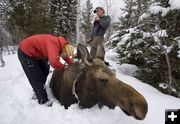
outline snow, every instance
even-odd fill
[[[180,48],[180,40],[178,40],[178,44],[180,50]],[[178,54],[179,59],[180,57],[180,51],[179,49]]]
[[[159,37],[168,37],[166,30],[160,30],[158,31],[154,34],[152,35]]]
[[[159,87],[164,88],[162,89],[167,89],[168,87],[169,86],[165,83],[161,83],[160,85],[159,83]]]
[[[178,0],[169,0],[169,4],[171,5],[171,8],[176,9],[180,9],[180,1]]]
[[[151,13],[158,14],[160,12],[162,12],[162,16],[165,16],[166,15],[168,11],[175,9],[180,9],[180,1],[178,0],[169,0],[170,7],[166,8],[162,7],[163,6],[159,6],[155,4],[153,4],[149,9],[149,10]]]
[[[161,45],[160,38],[163,37],[168,37],[168,35],[166,31],[167,30],[160,30],[154,33],[146,32],[142,32],[143,36],[143,38],[149,37],[153,36],[154,40],[160,45]],[[166,47],[169,54],[169,52],[170,52],[172,47],[171,46],[167,48],[168,47],[167,46],[163,46]]]
[[[178,56],[180,59],[180,49],[178,52]]]
[[[160,124],[164,124],[165,120],[165,109],[175,109],[180,108],[180,99],[171,96],[165,95],[160,92],[151,86],[144,83],[140,81],[135,78],[130,76],[135,69],[136,71],[136,67],[129,65],[122,65],[120,66],[116,63],[118,62],[117,53],[115,53],[115,50],[111,49],[106,54],[106,61],[110,62],[111,68],[116,69],[116,76],[121,80],[130,85],[140,92],[146,99],[148,103],[148,112],[145,120],[140,121],[126,115],[117,107],[113,110],[106,107],[99,109],[97,105],[89,109],[80,109],[77,104],[72,105],[67,110],[62,106],[49,94],[51,99],[54,102],[52,107],[48,107],[44,105],[39,105],[36,100],[31,99],[33,92],[23,71],[21,67],[18,59],[16,54],[12,55],[7,55],[3,57],[6,63],[6,67],[0,68],[0,113],[0,124],[61,124],[100,124],[98,123],[107,124],[150,124],[155,123]],[[49,75],[47,85],[49,81],[50,77]]]
[[[174,46],[169,46],[169,47],[165,45],[162,47],[167,51],[165,52],[170,53],[172,51],[173,47]]]
[[[180,49],[180,37],[176,37],[178,38],[173,39],[177,41],[179,48]],[[178,52],[178,56],[180,59],[180,50]]]
[[[165,8],[160,6],[154,5],[150,6],[149,9],[150,13],[159,14],[157,13],[162,12],[162,16],[165,16],[170,9],[171,8]]]
[[[125,74],[126,75],[133,76],[134,74],[138,69],[138,67],[134,65],[128,64],[123,64],[119,66],[118,66],[117,70],[118,68],[118,73]]]
[[[144,21],[143,20],[144,18],[148,18],[150,16],[148,15],[150,14],[144,13],[139,17],[139,21],[138,22]]]
[[[135,28],[130,28],[125,31],[129,33],[123,35],[122,37],[121,35],[121,42],[120,42],[116,45],[120,46],[126,43],[131,37],[130,37],[132,33],[136,33],[136,31],[137,27],[133,27]]]

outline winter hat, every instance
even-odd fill
[[[65,45],[65,47],[63,49],[64,52],[66,52],[68,57],[75,55],[74,54],[74,47],[72,45],[69,44]]]
[[[96,7],[96,10],[95,8],[94,13],[97,13],[98,10],[103,10],[104,14],[105,12],[105,11],[103,7]]]

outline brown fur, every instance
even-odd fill
[[[148,107],[145,98],[133,88],[130,86],[117,79],[113,72],[106,66],[102,60],[98,58],[93,58],[90,63],[85,61],[81,63],[76,63],[69,66],[68,67],[64,72],[62,72],[55,70],[53,73],[52,80],[51,78],[50,86],[54,95],[59,101],[59,102],[67,108],[72,104],[78,102],[77,98],[75,96],[72,92],[73,86],[75,82],[75,91],[77,95],[79,100],[79,106],[82,108],[89,108],[97,104],[100,106],[105,105],[109,107],[109,108],[113,108],[116,106],[118,106],[128,115],[134,116],[137,119],[144,119],[146,115]]]

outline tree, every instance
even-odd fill
[[[93,14],[92,16],[93,10],[93,6],[90,0],[87,0],[86,3],[84,10],[83,8],[82,16],[81,29],[83,37],[83,42],[86,43],[87,43],[91,36],[91,35],[93,24],[92,25],[93,19]]]
[[[48,1],[46,0],[20,0],[16,1],[11,1],[10,4],[11,9],[10,9],[8,13],[9,17],[8,22],[8,29],[12,34],[14,30],[19,30],[17,31],[21,32],[21,35],[27,36],[40,33],[50,33],[51,27],[51,20],[49,14],[49,10]]]
[[[51,3],[51,19],[53,22],[53,28],[52,33],[56,35],[60,35],[63,36],[70,41],[75,43],[76,39],[76,26],[77,10],[77,0],[65,0],[67,1],[59,0],[52,0]]]
[[[80,4],[80,0],[77,0],[77,14],[76,27],[76,44],[77,46],[80,41],[80,26],[82,25],[80,25],[81,11],[80,6],[81,8]]]
[[[179,19],[179,14],[180,16],[179,10],[169,10],[164,16],[160,10],[160,12],[152,13],[149,9],[150,6],[155,4],[164,8],[169,7],[169,2],[167,1],[156,0],[156,2],[154,1],[126,0],[126,6],[124,10],[127,14],[124,17],[120,18],[120,23],[119,30],[114,36],[111,42],[113,47],[117,46],[117,50],[119,54],[120,62],[123,63],[128,63],[138,65],[139,69],[136,74],[136,77],[143,81],[148,83],[154,86],[158,89],[165,93],[173,95],[178,97],[179,92],[179,88],[180,84],[178,83],[180,79],[179,74],[180,76],[180,69],[179,71],[180,64],[180,60],[178,57],[178,53],[179,47],[176,39],[180,34],[179,24],[180,20]],[[162,84],[166,85],[166,89],[162,89]]]
[[[3,43],[2,32],[0,30],[0,67],[6,66],[5,65],[5,63],[3,59]]]
[[[1,27],[0,29],[0,67],[6,66],[5,65],[5,61],[3,59],[3,52],[4,40],[3,42],[4,38],[3,36],[4,36],[2,29]]]
[[[105,5],[106,5],[106,13],[107,15],[111,15],[111,20],[113,20],[114,15],[113,15],[114,13],[111,12],[112,11],[112,4],[113,4],[112,0],[105,0]],[[107,32],[106,32],[105,41],[107,42],[112,34],[112,25],[110,24],[110,26],[108,27]],[[109,12],[109,11],[111,11]],[[110,12],[111,12],[111,13]]]
[[[139,67],[144,68],[144,64],[150,71],[148,71],[144,69],[142,69],[138,72],[139,74],[140,75],[136,76],[145,81],[151,82],[151,84],[155,86],[160,90],[168,94],[175,95],[173,96],[178,96],[180,89],[179,90],[180,83],[178,83],[180,79],[178,75],[180,74],[180,69],[178,69],[180,66],[179,61],[180,63],[180,59],[178,57],[178,43],[175,39],[180,36],[180,31],[178,27],[179,23],[179,14],[180,14],[178,10],[174,9],[169,11],[165,14],[165,16],[161,13],[163,12],[155,13],[151,13],[149,14],[150,16],[142,20],[144,24],[142,29],[147,29],[142,31],[150,34],[151,35],[143,39],[147,42],[148,47],[148,51],[145,53],[153,53],[153,55],[145,57],[146,59],[145,63]],[[164,1],[159,0],[158,6],[160,6],[164,8],[170,7],[169,2],[168,0]],[[158,87],[162,84],[166,85],[166,89],[160,88]],[[148,76],[142,77],[145,73],[151,76],[153,76],[153,78]],[[151,44],[148,42],[150,41],[146,39],[151,39]],[[150,61],[151,65],[149,63]]]
[[[8,2],[5,0],[0,0],[0,24],[3,29],[5,27],[6,17],[7,19],[6,15],[6,11]]]
[[[6,11],[8,3],[8,1],[4,0],[0,0],[0,67],[1,67],[5,66],[5,62],[3,58],[3,49],[5,45],[7,45],[6,39],[5,35],[6,36],[4,32],[6,20]]]

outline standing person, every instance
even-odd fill
[[[49,102],[46,91],[44,87],[47,77],[49,73],[49,69],[48,60],[50,64],[54,69],[63,70],[64,70],[65,66],[65,65],[61,63],[59,58],[60,56],[65,60],[67,64],[73,64],[73,60],[69,57],[73,55],[74,50],[73,46],[68,44],[68,40],[67,42],[63,37],[56,37],[52,35],[46,34],[40,34],[38,35],[34,35],[27,38],[22,41],[19,46],[18,53],[18,57],[22,66],[23,69],[37,97],[39,105],[40,104],[44,104]]]
[[[102,44],[104,40],[104,35],[111,22],[111,19],[109,15],[105,15],[105,11],[103,7],[97,7],[94,11],[95,14],[96,12],[96,15],[93,28],[91,36],[91,38],[90,43],[91,41],[91,46],[90,55],[94,58],[96,55],[96,53],[98,45],[102,45]]]

